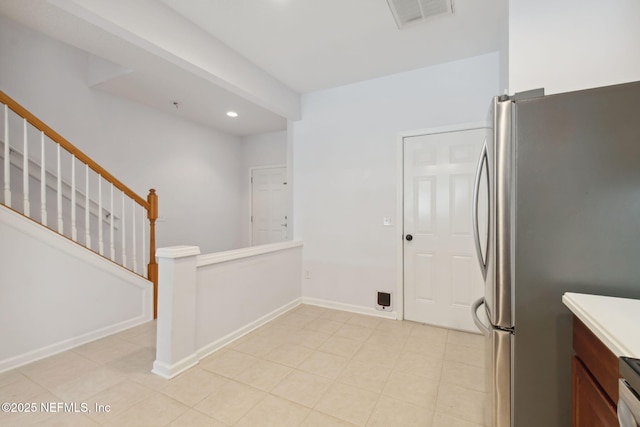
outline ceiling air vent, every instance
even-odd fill
[[[433,16],[445,14],[453,14],[453,9],[451,0],[387,0],[392,13],[399,29],[401,29],[408,25],[424,21]]]

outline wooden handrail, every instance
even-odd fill
[[[152,282],[154,287],[154,318],[157,318],[158,278],[158,266],[156,262],[155,255],[156,246],[155,239],[155,223],[158,217],[158,197],[155,189],[151,189],[146,200],[137,194],[72,144],[60,135],[22,106],[0,90],[0,103],[4,104],[15,113],[24,119],[34,127],[63,148],[103,178],[136,202],[147,211],[147,217],[149,221],[149,231],[150,247],[149,262],[147,266],[147,279]]]
[[[150,206],[147,201],[125,185],[84,153],[44,123],[23,107],[3,92],[0,90],[0,102],[7,105],[13,111],[20,116],[28,121],[32,126],[41,131],[48,137],[72,154],[79,160],[89,166],[90,168],[138,203],[148,211]]]

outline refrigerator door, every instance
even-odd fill
[[[482,332],[485,337],[485,385],[489,401],[486,406],[485,425],[494,427],[512,427],[512,343],[513,335],[511,331],[493,328],[486,319],[481,319],[484,315],[484,298],[480,298],[473,304],[472,313],[475,324]],[[482,313],[478,316],[478,310]]]
[[[571,314],[561,302],[562,293],[575,292],[634,298],[640,297],[640,82],[515,101],[516,170],[517,176],[514,269],[515,308],[514,373],[514,420],[517,427],[565,427],[571,424],[571,388],[572,324]]]
[[[473,209],[473,221],[476,246],[481,271],[485,280],[485,289],[484,296],[487,315],[491,324],[504,329],[513,327],[513,310],[511,280],[512,275],[511,262],[512,249],[513,185],[513,164],[512,113],[513,103],[508,100],[502,101],[496,96],[490,109],[490,121],[492,128],[486,140],[478,165],[475,185]],[[487,232],[484,245],[482,241],[483,235],[479,221],[480,216],[488,217],[488,224],[484,227]],[[480,215],[480,204],[487,210],[486,215]],[[482,190],[486,185],[486,193],[482,196]]]

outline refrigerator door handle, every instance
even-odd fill
[[[484,305],[485,301],[483,296],[473,303],[471,308],[473,321],[482,333],[483,335],[488,336],[491,334],[491,329],[482,322],[478,316],[477,311],[480,307]]]
[[[489,179],[487,142],[485,141],[480,156],[477,167],[474,185],[472,208],[472,219],[475,244],[481,271],[484,280],[486,280],[488,269],[488,262],[483,253],[480,240],[479,229],[479,214],[478,210],[480,185],[483,167],[487,172],[487,177]],[[487,239],[487,249],[485,252],[488,258],[488,247],[489,239]],[[489,225],[492,223],[489,217]],[[489,190],[490,192],[490,187],[488,184]]]

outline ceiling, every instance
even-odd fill
[[[306,93],[474,56],[498,50],[502,18],[506,18],[506,0],[453,0],[453,15],[435,16],[425,22],[399,30],[386,0],[161,0],[166,4],[299,93]]]
[[[431,18],[424,22],[398,30],[386,0],[136,0],[126,4],[159,7],[163,3],[175,20],[194,24],[214,39],[221,42],[293,91],[302,94],[492,52],[499,49],[501,21],[506,18],[507,0],[453,0],[454,13]],[[95,55],[97,64],[104,63],[111,73],[95,82],[94,87],[194,121],[228,133],[241,136],[286,129],[287,118],[265,105],[259,105],[247,96],[221,86],[186,67],[178,65],[109,29],[59,6],[65,4],[99,3],[99,0],[0,0],[0,13],[36,30]],[[223,114],[232,108],[241,114],[237,119],[230,119]]]

